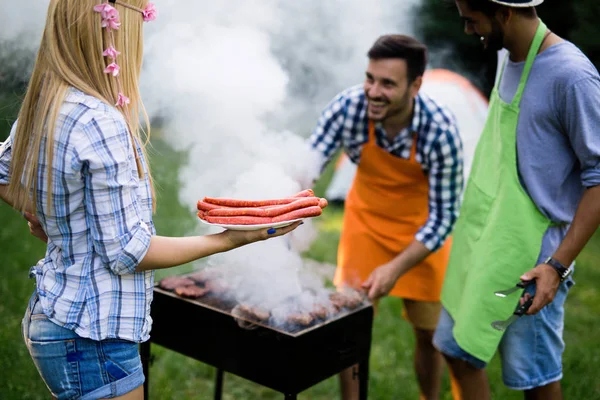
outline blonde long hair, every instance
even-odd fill
[[[70,86],[99,99],[112,107],[117,103],[119,89],[116,80],[110,75],[103,72],[107,63],[102,53],[109,42],[108,30],[101,28],[102,18],[92,8],[102,0],[50,0],[45,28],[33,71],[19,115],[16,133],[13,143],[11,167],[11,179],[8,190],[15,207],[24,212],[30,205],[35,213],[37,200],[38,182],[39,156],[42,150],[46,153],[48,206],[51,211],[52,193],[52,173],[55,126],[60,108]],[[143,47],[143,19],[140,13],[117,4],[115,6],[120,12],[121,29],[113,31],[114,45],[121,53],[119,57],[121,90],[130,98],[131,104],[119,109],[126,121],[131,135],[133,148],[136,155],[138,175],[143,180],[144,174],[134,140],[138,139],[144,155],[150,132],[149,120],[139,93],[138,83],[142,65]],[[119,0],[130,5],[143,9],[149,0]],[[142,114],[147,130],[144,141],[139,121]],[[148,165],[147,173],[152,186],[152,179]],[[45,135],[45,149],[40,148]],[[153,210],[155,201],[152,188]]]

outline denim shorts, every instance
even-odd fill
[[[536,314],[531,316],[524,315],[510,325],[505,332],[499,345],[498,350],[501,358],[503,382],[508,388],[516,390],[528,390],[546,385],[562,379],[562,356],[565,346],[563,339],[564,315],[564,305],[569,289],[574,283],[571,278],[561,283],[553,301]],[[454,339],[453,333],[454,321],[445,308],[443,307],[433,339],[434,346],[445,355],[466,361],[476,368],[481,369],[486,367],[486,363],[463,350]],[[535,293],[535,285],[531,285],[525,290],[530,293]]]
[[[54,397],[60,400],[67,399],[79,399],[83,400],[115,397],[123,395],[142,385],[144,381],[144,376],[137,343],[116,339],[97,341],[78,336],[74,331],[62,327],[49,320],[43,312],[37,295],[35,292],[29,302],[22,324],[23,337],[34,363],[44,382]]]

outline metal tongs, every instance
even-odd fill
[[[505,331],[508,327],[511,324],[520,317],[527,312],[527,311],[533,303],[534,295],[523,304],[519,304],[516,308],[513,314],[507,320],[501,321],[496,321],[492,322],[491,326],[495,329],[501,331]],[[534,283],[534,279],[529,281],[521,281],[511,288],[504,290],[493,292],[496,296],[504,298],[513,293],[521,289],[524,289],[533,283]],[[525,293],[524,294],[520,297],[523,297]]]
[[[504,298],[518,290],[523,289],[524,289],[533,283],[534,283],[534,279],[529,281],[521,281],[514,286],[514,287],[504,290],[494,292],[495,295]]]

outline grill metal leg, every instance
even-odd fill
[[[285,398],[283,399],[288,400],[296,400],[297,398],[297,394],[293,393],[295,394],[291,394],[287,393],[289,394],[285,394]]]
[[[359,373],[358,371],[359,379],[359,400],[367,400],[368,396],[368,391],[369,369],[369,359],[367,358],[359,363]]]
[[[151,345],[149,340],[140,344],[140,356],[142,364],[143,369],[143,373],[145,378],[143,386],[144,395],[144,399],[149,400],[148,394],[149,395],[148,391],[149,379],[149,368],[151,353]]]
[[[223,370],[218,368],[216,370],[215,390],[214,395],[214,399],[217,400],[221,400],[222,396],[223,382]]]

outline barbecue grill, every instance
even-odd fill
[[[151,344],[157,344],[217,368],[214,399],[221,399],[224,371],[231,373],[284,394],[285,399],[296,399],[299,393],[355,364],[359,364],[358,373],[354,376],[359,380],[361,400],[367,400],[368,384],[368,374],[373,318],[373,307],[367,301],[352,310],[343,310],[324,320],[316,320],[309,326],[285,325],[276,326],[250,319],[231,312],[236,303],[221,297],[208,295],[197,299],[187,299],[155,286],[151,314],[153,321],[151,339],[141,345],[142,362],[146,379],[144,385],[145,398],[148,399],[149,368]]]

